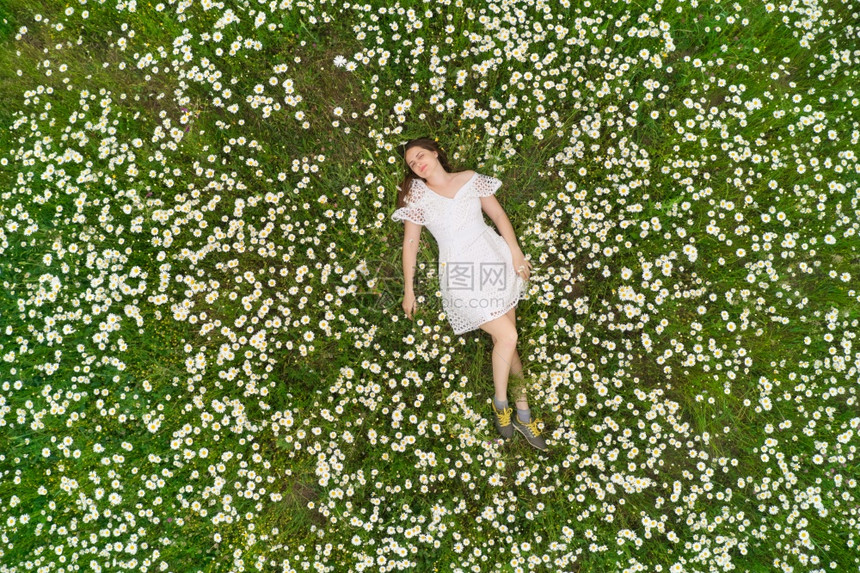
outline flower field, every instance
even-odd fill
[[[564,572],[858,571],[860,545],[860,327],[860,5],[850,0],[757,0],[396,2],[153,0],[0,1],[0,572],[139,571],[421,571]],[[521,440],[501,444],[491,422],[492,342],[481,330],[454,337],[442,309],[432,238],[424,233],[416,272],[417,317],[403,314],[402,224],[390,220],[405,167],[396,147],[412,137],[436,137],[457,171],[472,169],[501,179],[498,196],[533,267],[527,296],[517,307],[519,343],[532,414],[541,419],[549,450],[541,454]]]

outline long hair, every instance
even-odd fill
[[[409,140],[405,145],[398,148],[398,152],[404,159],[404,178],[399,187],[397,202],[397,208],[403,208],[406,204],[406,198],[410,191],[413,179],[420,179],[425,182],[425,179],[416,174],[412,170],[405,162],[405,156],[407,151],[413,147],[420,147],[429,151],[438,153],[438,160],[445,171],[450,173],[453,170],[450,165],[446,154],[433,138],[427,137],[421,137],[415,139]]]

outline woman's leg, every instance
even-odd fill
[[[517,335],[516,329],[513,323],[506,314],[481,325],[480,328],[492,336],[494,344],[492,355],[493,377],[496,401],[507,402],[507,392],[508,380],[512,367],[513,358],[516,353]]]
[[[495,391],[495,401],[507,403],[508,376],[515,371],[522,377],[522,366],[516,351],[517,333],[513,311],[480,326],[481,328],[490,333],[494,340],[493,359],[493,368]],[[505,408],[505,413],[500,412],[494,404],[496,418],[494,422],[502,436],[507,439],[515,430],[521,433],[530,445],[542,451],[546,451],[547,447],[546,441],[540,435],[541,431],[537,429],[538,420],[533,420],[528,409],[524,386],[518,385],[518,391],[515,397],[517,412],[512,420],[509,416],[510,411]],[[524,417],[521,411],[526,411]]]
[[[511,363],[511,367],[510,372],[516,377],[522,377],[523,371],[523,367],[518,353],[515,349]],[[516,328],[516,324],[515,307],[508,311],[505,315],[513,322],[515,328]],[[495,344],[495,337],[492,338]]]
[[[523,367],[518,353],[515,349],[511,364],[511,372],[516,378],[523,379]],[[519,388],[520,392],[515,398],[516,402],[516,407],[521,410],[527,409],[528,405],[524,388]],[[510,319],[516,329],[516,315],[515,313],[516,307],[509,310],[506,314]]]
[[[494,346],[492,358],[493,362],[493,373],[496,401],[507,401],[507,392],[509,373],[518,378],[522,378],[523,369],[521,361],[516,350],[517,339],[515,309],[511,309],[505,315],[481,325],[481,328],[490,334],[493,340]],[[523,392],[515,397],[517,408],[523,410],[529,408],[524,392]]]

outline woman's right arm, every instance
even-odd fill
[[[404,220],[404,240],[402,257],[404,277],[404,287],[406,291],[413,291],[413,282],[420,236],[423,226],[408,220]]]
[[[404,298],[403,305],[408,317],[410,318],[415,309],[415,299],[413,282],[416,268],[417,254],[421,232],[423,226],[408,220],[404,220],[404,242],[403,246],[402,259],[404,278]]]

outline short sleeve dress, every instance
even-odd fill
[[[484,221],[480,198],[494,194],[502,183],[499,179],[475,172],[471,178],[460,188],[453,198],[447,198],[429,189],[422,179],[413,179],[407,205],[396,210],[391,217],[394,221],[408,220],[427,227],[437,242],[439,253],[438,270],[443,309],[456,335],[476,329],[482,324],[501,316],[517,305],[518,301],[525,295],[527,283],[514,269],[511,250],[504,238]]]

